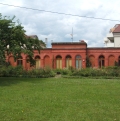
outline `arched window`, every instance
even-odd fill
[[[77,69],[81,69],[82,67],[82,59],[80,55],[78,55],[75,57],[75,61],[76,67]]]
[[[115,57],[112,55],[110,55],[108,59],[108,65],[110,66],[114,66],[115,64]]]
[[[67,56],[66,57],[66,68],[68,68],[72,66],[72,59],[70,55],[69,55]]]
[[[22,65],[23,63],[23,59],[21,55],[17,60],[17,65]]]
[[[105,66],[105,59],[103,55],[99,56],[99,61],[98,59],[99,63],[99,67],[101,68]]]
[[[61,56],[57,56],[56,59],[56,68],[58,69],[62,69],[62,57]]]
[[[25,68],[27,70],[31,69],[30,68],[29,56],[26,56],[26,59]]]
[[[14,57],[12,56],[10,56],[8,62],[9,60],[10,65],[14,66]]]
[[[36,63],[35,68],[36,66],[36,69],[40,68],[40,56],[36,56],[35,59]]]
[[[51,63],[50,58],[47,54],[44,58],[44,67],[48,66],[51,67]]]
[[[92,54],[90,57],[89,55],[89,59],[91,67],[94,67],[95,65],[95,58]]]

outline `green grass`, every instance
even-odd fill
[[[0,78],[0,121],[120,121],[120,81],[116,79],[112,80],[112,79],[78,79],[56,78],[45,78],[47,79],[33,78]]]

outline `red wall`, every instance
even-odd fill
[[[114,61],[117,61],[118,63],[118,59],[120,55],[120,48],[87,48],[86,42],[85,44],[77,44],[79,45],[73,43],[73,45],[71,44],[59,44],[54,44],[53,43],[52,48],[47,48],[43,50],[40,51],[40,55],[38,52],[39,51],[34,51],[34,59],[36,56],[40,56],[41,68],[43,68],[48,65],[49,66],[52,68],[56,68],[56,58],[58,55],[62,57],[62,68],[65,68],[66,66],[66,56],[71,56],[72,60],[72,67],[76,68],[75,67],[75,57],[78,55],[80,55],[82,59],[82,68],[86,68],[86,55],[92,58],[92,66],[98,68],[99,66],[99,62],[98,64],[99,58],[100,55],[104,56],[105,66],[110,66],[114,65]],[[28,70],[31,69],[30,64],[26,62],[27,55],[23,54],[21,54],[23,62],[23,67]],[[12,66],[16,66],[17,64],[18,63],[13,61],[15,60],[13,59],[11,54],[8,58],[7,56],[7,61],[9,61],[10,62]]]
[[[98,62],[99,56],[102,55],[104,56],[105,60],[105,66],[107,66],[111,65],[112,67],[113,63],[112,61],[111,63],[109,57],[111,56],[115,57],[113,58],[117,63],[118,61],[118,59],[120,55],[120,48],[87,48],[87,55],[89,56],[93,55],[95,58],[95,67],[99,67]]]

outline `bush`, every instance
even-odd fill
[[[17,67],[9,66],[0,66],[0,77],[35,77],[39,78],[42,77],[46,78],[49,77],[53,77],[57,74],[60,74],[68,76],[85,77],[93,77],[97,78],[100,77],[109,78],[116,77],[120,77],[120,67],[115,66],[113,67],[107,67],[100,69],[95,69],[91,68],[81,69],[82,70],[75,69],[71,67],[68,70],[67,68],[61,69],[57,69],[53,70],[49,67],[42,68],[29,70],[29,71],[24,70],[22,66],[15,66]]]
[[[5,67],[7,66],[1,66],[0,72],[0,76],[3,77],[54,77],[55,75],[54,71],[52,70],[48,67],[37,69],[33,69],[28,71],[24,70],[22,66],[17,66],[15,67],[11,66]]]
[[[37,78],[43,77],[47,78],[48,77],[54,77],[55,75],[54,71],[49,68],[50,67],[46,67],[44,68],[34,69],[27,71],[26,75],[24,76],[31,77],[39,77]]]
[[[53,71],[57,74],[62,74],[63,69],[54,69]]]
[[[69,75],[73,72],[71,71],[73,70],[65,68],[63,69],[56,69],[53,71],[57,74],[68,75]]]
[[[69,75],[71,72],[69,69],[65,68],[61,71],[62,76],[63,75]]]
[[[87,69],[76,70],[70,75],[73,76],[84,76],[85,77],[92,76],[93,72],[92,73],[93,69],[89,68],[85,68]]]
[[[2,77],[6,75],[6,70],[8,69],[4,66],[0,66],[0,77]]]
[[[17,66],[15,67],[11,66],[5,67],[7,66],[1,66],[0,72],[0,76],[7,77],[19,76],[23,74],[23,67],[21,66]]]
[[[106,68],[98,69],[88,68],[74,71],[71,75],[72,76],[77,76],[90,77],[90,76],[93,77],[109,77],[107,76],[111,77],[109,76],[113,77],[117,77],[120,76],[120,68],[118,67],[108,67]]]

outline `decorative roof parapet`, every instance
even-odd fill
[[[63,45],[72,44],[70,45],[75,44],[73,45],[79,44],[77,45],[82,44],[88,45],[87,44],[84,40],[80,40],[79,42],[53,42],[50,44],[55,45]]]

